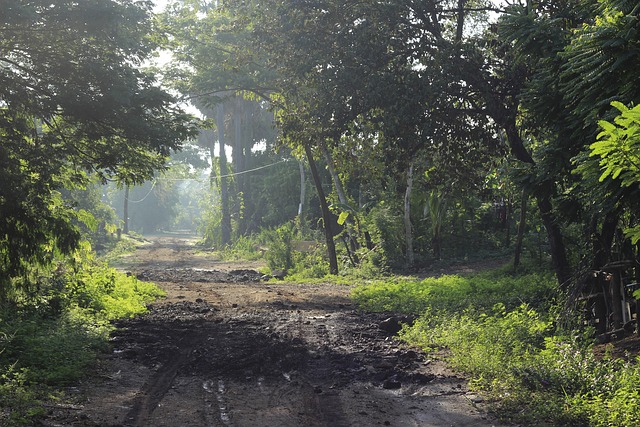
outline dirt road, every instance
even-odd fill
[[[255,270],[256,265],[221,263],[195,251],[189,239],[174,237],[158,237],[125,260],[122,266],[141,278],[155,281],[168,292],[167,299],[154,304],[148,314],[136,319],[120,322],[113,336],[113,352],[103,361],[101,377],[72,390],[78,397],[78,404],[59,407],[51,411],[47,426],[219,426],[256,427],[321,426],[448,426],[479,427],[498,425],[484,415],[482,405],[467,389],[465,381],[446,369],[439,360],[404,346],[381,328],[385,316],[360,313],[349,299],[349,287],[333,285],[299,285],[265,282]]]

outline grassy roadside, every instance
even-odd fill
[[[353,292],[353,298],[362,308],[371,311],[392,311],[420,315],[412,326],[403,328],[401,339],[428,351],[439,348],[447,349],[449,364],[472,379],[469,386],[484,395],[500,418],[528,426],[625,426],[640,425],[640,365],[637,360],[627,361],[606,356],[602,359],[595,358],[588,332],[572,329],[567,321],[558,322],[562,302],[556,291],[555,281],[548,275],[533,273],[514,276],[501,269],[468,276],[446,276],[421,280],[393,279],[372,282],[358,286]]]
[[[11,302],[0,306],[0,426],[36,425],[38,419],[45,414],[47,404],[65,399],[60,389],[86,376],[96,364],[98,353],[108,350],[108,340],[113,320],[132,316],[146,311],[146,305],[163,295],[162,291],[152,284],[139,281],[134,277],[118,272],[103,262],[95,260],[90,251],[79,251],[74,259],[61,261],[52,269],[35,273],[32,279],[40,289],[37,299],[26,292],[14,296]]]

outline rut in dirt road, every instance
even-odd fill
[[[137,318],[120,321],[112,337],[113,352],[103,363],[102,381],[86,384],[78,392],[86,396],[83,403],[66,412],[62,409],[51,415],[48,426],[209,427],[368,427],[372,426],[485,427],[496,425],[472,399],[464,379],[458,377],[435,358],[404,346],[392,336],[393,328],[385,328],[384,315],[362,313],[349,301],[349,287],[330,284],[295,284],[264,282],[258,272],[241,265],[221,264],[196,253],[184,240],[174,238],[158,241],[137,251],[126,268],[141,279],[156,281],[167,293],[167,298],[151,306],[148,313]]]
[[[180,302],[156,306],[147,316],[121,323],[114,342],[121,356],[156,369],[133,402],[123,424],[129,426],[191,425],[198,426],[298,426],[439,425],[482,426],[491,424],[474,414],[474,407],[468,406],[465,413],[450,415],[448,410],[438,412],[432,409],[450,405],[450,397],[463,398],[466,392],[463,379],[429,373],[429,360],[416,351],[404,349],[379,328],[380,316],[359,314],[341,301],[333,311],[324,306],[322,310],[277,302],[246,312],[237,311],[223,312],[204,302]],[[197,398],[189,403],[189,414],[164,410],[180,400],[177,395],[183,394]],[[198,384],[203,391],[193,393]]]

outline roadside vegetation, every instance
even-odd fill
[[[110,268],[106,263],[95,258],[86,245],[69,260],[58,259],[48,268],[32,272],[31,280],[39,289],[16,290],[11,303],[2,305],[0,312],[0,425],[31,425],[47,412],[47,405],[54,405],[65,397],[61,390],[88,376],[97,365],[98,355],[109,350],[109,334],[114,328],[112,321],[137,315],[147,310],[147,305],[162,296],[163,292],[153,284],[140,281],[133,277]]]
[[[529,426],[627,426],[640,424],[640,368],[637,354],[627,358],[615,358],[605,352],[603,357],[596,357],[592,330],[583,328],[579,317],[567,318],[564,297],[557,290],[552,277],[546,271],[514,275],[504,268],[465,276],[446,276],[424,279],[382,280],[356,287],[352,296],[364,310],[412,314],[417,316],[415,323],[404,327],[399,336],[407,343],[444,358],[452,367],[470,378],[470,387],[486,399],[498,418]]]

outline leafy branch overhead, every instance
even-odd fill
[[[626,187],[640,183],[640,105],[630,109],[620,102],[614,102],[610,104],[621,112],[614,120],[614,123],[601,119],[598,123],[602,130],[598,135],[598,141],[590,145],[591,155],[600,157],[599,163],[603,171],[599,179],[602,183],[607,177],[621,180],[622,185]]]
[[[599,178],[599,182],[610,180],[618,181],[622,187],[637,189],[640,184],[640,104],[630,109],[618,101],[611,104],[621,113],[613,119],[614,123],[604,120],[598,122],[602,130],[598,135],[598,140],[590,145],[590,156],[599,158],[599,165],[602,172]],[[634,245],[640,241],[640,226],[635,225],[626,229],[626,233]]]
[[[139,68],[157,46],[150,35],[154,31],[150,2],[104,1],[51,2],[39,0],[28,2],[11,0],[3,2],[0,17],[0,179],[0,217],[0,289],[12,277],[25,271],[31,261],[45,261],[50,241],[65,253],[77,245],[78,232],[68,219],[73,216],[72,206],[57,201],[57,191],[64,186],[82,186],[89,182],[86,173],[96,172],[104,180],[117,177],[133,182],[141,182],[163,166],[166,156],[194,133],[189,117],[177,106],[173,97],[162,88],[152,75]]]

